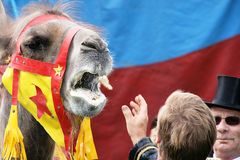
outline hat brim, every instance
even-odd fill
[[[227,109],[232,110],[240,111],[240,106],[233,106],[221,104],[215,103],[204,101],[205,103],[209,108],[216,107]]]

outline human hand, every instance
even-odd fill
[[[148,111],[147,104],[145,100],[142,96],[143,95],[139,95],[135,97],[135,101],[131,101],[130,103],[130,107],[126,105],[123,105],[122,107],[122,111],[125,118],[127,130],[130,137],[132,141],[133,145],[134,145],[140,140],[145,137],[146,137],[147,128],[148,120]]]

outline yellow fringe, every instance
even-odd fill
[[[94,143],[91,129],[90,118],[86,117],[83,120],[83,121],[80,128],[80,132],[78,136],[76,147],[76,151],[74,155],[74,160],[97,160],[98,158]]]
[[[55,144],[55,146],[53,160],[67,160],[67,158],[66,158],[64,153],[63,150],[59,145]]]
[[[23,160],[27,160],[26,155],[26,154],[23,142],[23,136],[18,126],[18,117],[17,106],[12,104],[10,114],[7,126],[6,127],[4,137],[4,144],[3,148],[2,155],[3,160],[16,159]]]

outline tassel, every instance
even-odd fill
[[[94,143],[92,134],[90,122],[90,118],[89,117],[85,117],[83,120],[83,121],[80,128],[80,132],[78,136],[76,147],[75,146],[76,151],[74,155],[74,160],[97,160],[98,158]]]
[[[67,160],[66,155],[65,155],[63,150],[59,145],[55,144],[54,155],[54,156],[53,160]]]
[[[2,155],[3,160],[16,159],[23,160],[27,160],[23,140],[23,136],[18,126],[18,117],[17,106],[12,104],[10,114],[7,126],[6,127],[4,137],[4,144],[3,148]]]

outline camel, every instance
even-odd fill
[[[0,3],[0,64],[7,66],[7,70],[3,73],[4,78],[6,71],[13,74],[13,80],[5,80],[6,84],[2,83],[1,90],[0,123],[0,153],[3,150],[4,132],[8,123],[11,107],[13,104],[13,95],[16,92],[5,86],[18,84],[17,95],[36,94],[25,100],[17,99],[16,105],[18,112],[18,125],[22,134],[27,158],[29,160],[49,160],[53,158],[54,147],[56,142],[54,138],[46,128],[42,126],[41,119],[45,118],[50,120],[58,117],[58,121],[63,121],[60,126],[69,123],[70,133],[66,133],[70,140],[63,139],[64,143],[68,143],[67,150],[69,153],[73,148],[73,144],[83,118],[97,116],[103,109],[106,104],[107,99],[100,87],[103,86],[108,89],[112,89],[107,77],[111,73],[113,62],[111,55],[101,29],[87,23],[77,21],[73,19],[67,11],[70,10],[72,5],[61,3],[52,6],[46,3],[33,3],[28,5],[23,9],[22,14],[18,19],[14,20],[10,19],[6,13],[2,3]],[[24,74],[35,77],[43,77],[50,76],[49,82],[57,88],[50,88],[51,94],[45,94],[43,89],[36,84],[38,80],[30,81],[34,78],[27,78],[23,81]],[[42,112],[38,110],[39,105],[43,104],[53,102],[54,109],[45,108]],[[43,98],[36,98],[38,94],[42,94]],[[35,92],[26,91],[30,88]],[[37,110],[36,113],[31,113],[32,110]],[[65,59],[58,55],[65,55]],[[28,104],[35,104],[30,108]],[[28,82],[30,87],[26,88]],[[70,38],[65,37],[71,34]],[[20,90],[23,87],[27,90]],[[69,42],[69,46],[64,44]],[[14,78],[19,76],[19,80]]]

